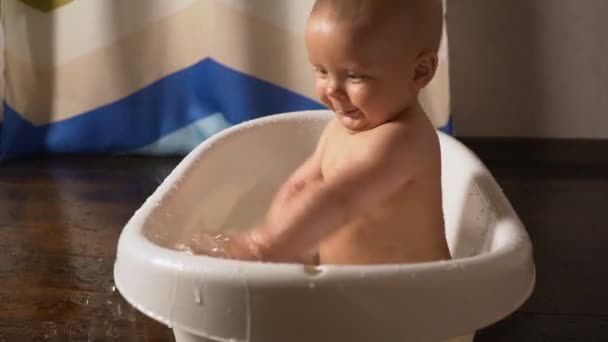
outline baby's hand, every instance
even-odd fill
[[[213,257],[231,259],[254,261],[262,261],[289,262],[307,264],[315,264],[319,262],[315,260],[318,255],[310,253],[301,256],[297,256],[287,260],[266,260],[262,251],[262,242],[255,238],[255,233],[251,234],[256,230],[245,233],[236,233],[232,232],[228,233],[208,234],[204,233],[192,239],[191,245],[178,248],[194,255],[205,255]]]
[[[194,255],[205,255],[214,257],[244,260],[260,260],[259,252],[253,242],[247,234],[229,233],[224,233],[212,234],[204,233],[194,237],[189,245],[183,245],[180,249],[185,251]]]
[[[262,237],[256,229],[252,229],[250,232],[223,238],[225,242],[224,249],[224,257],[242,260],[251,260],[269,262],[280,262],[306,264],[318,264],[318,255],[317,251],[305,253],[302,255],[296,255],[290,258],[280,258],[272,257],[266,244],[267,241],[263,241]]]

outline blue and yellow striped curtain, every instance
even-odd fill
[[[0,161],[42,154],[82,153],[97,154],[185,154],[206,138],[229,126],[254,118],[281,112],[323,108],[313,93],[313,74],[308,63],[303,38],[304,23],[314,0],[1,0],[2,20],[2,79],[0,90],[4,101],[0,121]],[[450,131],[447,39],[443,39],[439,74],[421,96],[423,103],[436,127]]]

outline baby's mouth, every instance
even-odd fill
[[[336,113],[340,114],[341,115],[349,117],[355,119],[353,118],[358,118],[360,115],[360,113],[358,109],[356,108],[352,109],[347,109],[349,110],[341,109],[336,109]]]

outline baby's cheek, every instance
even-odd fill
[[[333,110],[331,102],[328,97],[324,95],[320,95],[319,97],[320,101],[330,109]]]
[[[326,85],[324,80],[318,79],[317,79],[315,83],[315,92],[318,98],[321,102],[329,107],[330,107],[330,102],[326,94]]]
[[[373,102],[373,95],[371,91],[371,87],[363,83],[359,84],[354,84],[349,87],[349,97],[352,104],[356,107],[365,112],[368,108]]]

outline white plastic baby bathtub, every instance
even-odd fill
[[[472,341],[474,332],[503,318],[518,308],[529,296],[534,286],[535,271],[530,240],[521,222],[492,176],[475,155],[452,137],[439,133],[443,165],[444,206],[448,241],[454,260],[404,265],[334,266],[305,267],[297,264],[271,264],[230,260],[191,255],[171,248],[186,242],[202,229],[215,232],[227,228],[243,228],[263,215],[275,190],[312,150],[323,127],[332,114],[326,110],[282,114],[258,119],[227,129],[201,144],[180,163],[126,225],[119,240],[115,270],[115,284],[127,301],[147,315],[173,328],[177,341],[241,341],[262,342],[285,341],[441,341],[456,338],[460,341]]]

